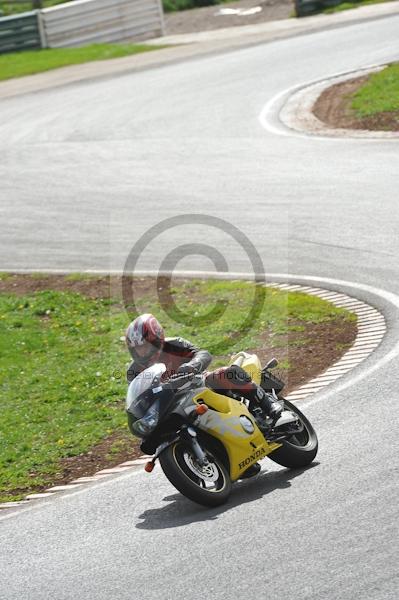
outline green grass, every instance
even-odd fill
[[[163,0],[163,5],[165,12],[184,10],[217,4],[232,1],[230,0]],[[3,12],[3,16],[7,16],[18,13],[30,11],[32,10],[32,2],[14,3],[5,1],[0,4],[0,11]],[[70,1],[72,0],[43,0],[43,8],[45,8]]]
[[[10,294],[0,294],[0,501],[10,500],[12,490],[21,492],[14,499],[24,496],[32,486],[46,485],[59,469],[60,458],[81,454],[112,433],[126,428],[123,399],[126,391],[125,370],[129,360],[122,337],[130,317],[117,302],[93,300],[73,292],[42,291],[20,297]],[[254,286],[246,283],[193,281],[178,288],[177,306],[189,314],[184,324],[179,325],[159,307],[153,298],[141,299],[147,310],[156,314],[165,325],[167,335],[179,334],[208,349],[218,348],[217,362],[227,362],[220,355],[242,349],[256,349],[259,334],[267,330],[275,335],[276,345],[281,344],[282,336],[294,325],[287,323],[287,318],[316,323],[340,317],[353,320],[353,315],[316,298],[299,294],[287,294],[274,290],[267,293],[265,305],[260,307],[260,315],[252,330],[247,330],[241,339],[234,339],[245,314],[254,297]],[[211,309],[216,301],[230,303],[225,312],[215,323],[196,325],[196,319]],[[219,344],[227,333],[233,334],[233,344]],[[110,451],[110,455],[117,452],[118,443]]]
[[[163,0],[163,7],[165,12],[170,12],[181,11],[195,8],[199,8],[205,6],[215,5],[220,3],[224,0]]]
[[[111,460],[122,452],[127,451],[131,448],[131,435],[127,433],[127,436],[121,439],[116,440],[110,447],[106,457],[109,460]]]
[[[28,1],[28,2],[15,3],[5,0],[0,3],[0,11],[4,14],[1,16],[7,16],[24,12],[27,12],[32,10],[33,3]],[[70,1],[71,0],[43,0],[42,4],[42,8],[46,8],[50,7]]]
[[[92,45],[76,48],[65,48],[25,51],[0,55],[0,80],[6,80],[12,78],[38,73],[61,67],[99,60],[106,60],[151,51],[160,48],[159,46],[154,47],[141,44],[92,44]]]
[[[239,0],[163,0],[163,7],[165,12],[171,12],[182,11],[190,9],[199,8],[206,6],[216,5],[233,2]]]
[[[83,273],[75,272],[77,273],[72,273],[65,275],[65,280],[68,281],[88,281],[93,278],[91,277],[93,276]],[[41,273],[40,275],[41,279],[43,276]]]
[[[337,6],[326,8],[321,12],[328,14],[330,14],[356,8],[363,6],[374,4],[384,3],[391,0],[359,0],[361,1],[347,2],[343,2]]]
[[[212,281],[199,281],[188,282],[174,291],[179,292],[179,298],[178,309],[189,315],[179,327],[180,334],[194,341],[198,340],[214,354],[223,355],[256,346],[256,332],[268,330],[275,336],[285,336],[289,331],[296,330],[302,327],[297,324],[293,325],[287,323],[287,319],[316,323],[325,321],[344,313],[338,313],[331,304],[303,294],[291,293],[287,295],[279,291],[270,289],[267,291],[264,305],[259,307],[260,314],[254,328],[244,333],[236,343],[231,344],[231,340],[241,328],[243,320],[255,298],[255,286],[244,282]],[[216,304],[228,306],[227,310],[214,322],[205,320],[200,328],[196,327],[196,322],[203,317]],[[173,323],[169,316],[162,313],[162,319],[167,322]],[[159,313],[159,309],[155,306],[151,308]],[[176,315],[171,311],[172,316],[176,319]]]
[[[383,112],[392,112],[399,111],[399,64],[394,64],[389,66],[377,73],[370,75],[368,82],[356,91],[353,96],[351,106],[355,111],[358,117],[365,117],[374,115]]]

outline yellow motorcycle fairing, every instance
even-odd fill
[[[217,393],[208,388],[202,388],[192,399],[196,404],[200,401],[208,406],[208,411],[199,418],[198,427],[222,443],[228,455],[230,466],[230,477],[232,481],[236,480],[252,465],[282,445],[277,443],[268,443],[259,429],[254,418],[245,405],[237,400]]]
[[[229,364],[239,366],[245,370],[251,378],[254,383],[260,386],[261,378],[261,374],[262,368],[260,360],[256,354],[251,354],[241,351],[232,357]]]

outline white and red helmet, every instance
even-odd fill
[[[143,314],[132,321],[128,327],[126,333],[126,344],[133,359],[140,364],[149,366],[159,355],[162,349],[165,340],[164,331],[157,319],[151,314]]]

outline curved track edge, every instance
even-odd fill
[[[387,330],[387,325],[383,314],[368,303],[348,294],[331,290],[324,287],[314,287],[303,283],[306,278],[297,278],[302,283],[288,283],[272,282],[265,284],[266,287],[288,292],[298,292],[314,296],[327,301],[337,307],[344,308],[356,314],[358,331],[354,342],[338,361],[317,376],[287,395],[287,399],[291,401],[302,401],[325,389],[332,384],[349,373],[369,357],[372,352],[381,344]],[[51,487],[40,493],[33,493],[26,496],[23,500],[0,503],[0,509],[9,509],[25,506],[33,500],[49,499],[61,492],[69,492],[82,489],[84,485],[96,483],[111,476],[116,476],[131,470],[137,470],[145,464],[150,457],[143,455],[136,459],[124,462],[112,468],[100,470],[92,476],[82,477],[63,485]],[[218,273],[194,272],[183,272],[173,275],[184,277],[208,277],[228,279],[243,279],[248,280],[249,274],[230,273],[223,277]],[[294,276],[281,275],[281,279],[295,278]],[[137,275],[150,275],[150,272],[141,272]]]

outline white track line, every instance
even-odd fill
[[[25,505],[13,512],[0,516],[0,521],[1,521],[17,516],[22,513],[28,512],[46,505],[48,502],[36,502],[32,503],[28,501],[20,501],[16,502],[7,503],[7,507],[3,506],[3,508],[7,508],[21,505]],[[83,485],[81,489],[74,491],[62,497],[63,500],[68,500],[73,497],[86,493],[89,488]],[[119,475],[119,479],[124,479],[133,475],[137,475],[143,472],[140,470],[128,470],[130,471]],[[103,481],[99,481],[96,485],[98,487],[109,485],[113,483],[113,478],[105,477]],[[57,494],[50,494],[47,495],[57,497]]]
[[[300,398],[304,399],[344,376],[366,359],[382,340],[386,331],[385,319],[378,311],[367,304],[347,295],[347,294],[328,291],[322,288],[312,288],[296,285],[294,291],[305,293],[325,300],[338,307],[344,308],[356,314],[358,319],[358,333],[355,342],[347,352],[332,366],[287,396],[288,400]],[[360,345],[368,348],[355,358],[352,353]],[[291,288],[285,284],[274,284],[273,288],[287,291]],[[376,315],[370,319],[369,314]]]
[[[258,120],[263,129],[275,135],[327,141],[333,142],[340,141],[363,142],[366,140],[369,142],[386,142],[397,141],[397,137],[388,138],[380,137],[370,137],[332,136],[315,133],[292,129],[281,121],[279,116],[288,100],[296,93],[307,88],[331,79],[332,84],[335,79],[348,75],[377,68],[381,66],[375,64],[332,74],[326,77],[311,80],[286,88],[268,100],[262,109],[258,117]],[[278,125],[272,123],[276,118],[278,121]],[[284,105],[281,104],[284,98]]]

